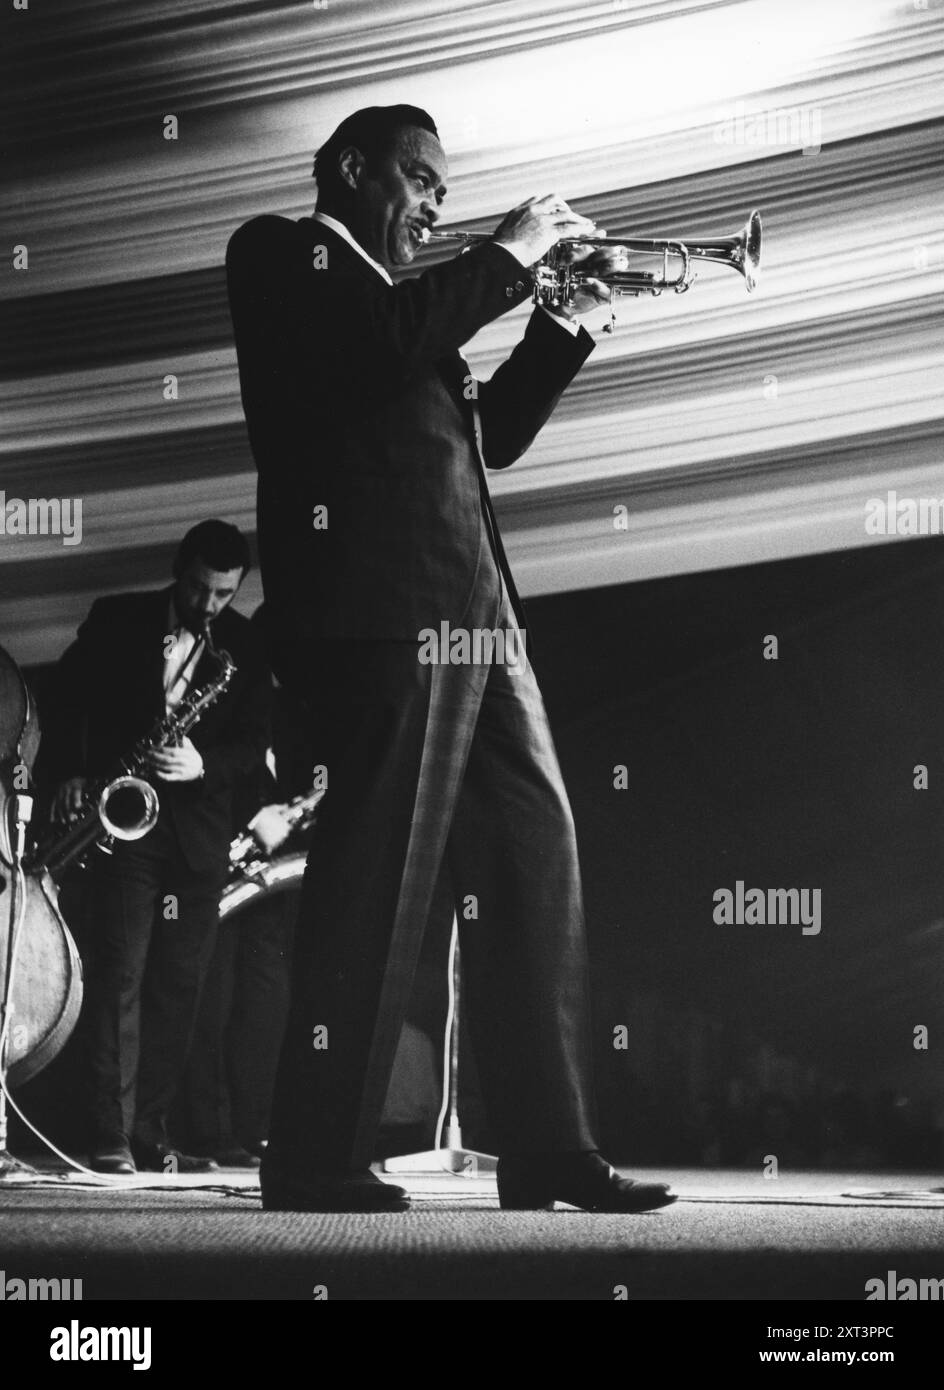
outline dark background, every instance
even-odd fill
[[[940,1162],[943,913],[941,855],[943,548],[933,540],[678,578],[544,600],[530,605],[538,660],[580,835],[594,975],[600,1092],[605,1130],[619,1152],[660,1161],[757,1161],[768,1151],[799,1163]],[[788,926],[718,926],[712,921],[713,893],[741,878],[749,886],[821,887],[823,923],[819,937]],[[615,763],[629,768],[630,791],[611,791]],[[628,1023],[630,1049],[613,1051],[612,1028]],[[779,660],[762,659],[766,634],[779,638]],[[915,791],[913,768],[928,765],[929,790]],[[929,1028],[929,1051],[915,1051],[913,1028]]]
[[[528,603],[531,643],[575,813],[582,857],[592,963],[596,1055],[603,1141],[612,1157],[637,1162],[758,1164],[774,1153],[782,1167],[881,1164],[935,1168],[944,1156],[942,1078],[944,918],[941,865],[944,770],[944,545],[933,539],[541,598]],[[820,888],[822,933],[805,937],[799,926],[716,926],[713,893],[742,879],[747,886]],[[428,941],[411,1017],[432,1036],[438,1060],[443,1013],[446,934],[440,925]],[[73,1059],[65,1056],[21,1095],[32,1111],[65,1135],[74,1125]],[[490,1147],[467,1046],[462,1111],[466,1144]],[[629,789],[613,789],[616,764],[628,767]],[[778,660],[762,657],[767,634],[779,638]],[[914,789],[915,765],[928,767],[929,789]],[[927,1051],[912,1046],[918,1024],[930,1030]],[[40,695],[49,684],[46,668],[29,673]],[[629,1028],[625,1051],[612,1045],[619,1025]]]

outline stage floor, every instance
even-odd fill
[[[637,1216],[592,1215],[561,1206],[554,1213],[504,1213],[499,1210],[493,1176],[420,1175],[395,1178],[414,1198],[410,1212],[384,1215],[262,1213],[256,1174],[229,1171],[198,1177],[147,1175],[98,1188],[81,1177],[62,1178],[47,1170],[40,1182],[14,1181],[0,1186],[0,1249],[6,1278],[82,1279],[82,1299],[443,1300],[866,1300],[868,1280],[944,1279],[944,1181],[939,1174],[795,1172],[772,1180],[741,1170],[633,1170],[631,1176],[670,1180],[680,1199],[673,1207]]]

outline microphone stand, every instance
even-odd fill
[[[448,1037],[448,1093],[444,1110],[449,1110],[446,1131],[446,1147],[387,1159],[383,1163],[383,1172],[406,1174],[435,1174],[446,1172],[469,1178],[497,1170],[497,1157],[464,1148],[458,1114],[458,1091],[461,970],[457,920],[454,915],[450,948],[449,965],[452,987],[451,1024]],[[441,1111],[437,1129],[438,1136],[443,1115]]]
[[[0,1078],[6,1083],[6,1058],[16,952],[16,939],[21,908],[20,900],[20,874],[24,856],[26,827],[32,814],[32,796],[15,795],[13,799],[16,809],[16,833],[12,844],[9,919],[6,960],[3,964],[3,988],[0,1000]],[[36,1169],[12,1156],[7,1147],[8,1131],[6,1091],[0,1086],[0,1184],[35,1175]]]

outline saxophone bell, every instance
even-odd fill
[[[144,837],[154,826],[158,817],[160,805],[157,793],[151,784],[141,778],[130,776],[122,776],[114,779],[105,786],[99,798],[97,813],[101,825],[110,840],[134,841]]]
[[[90,789],[86,803],[63,827],[55,827],[49,837],[37,847],[31,858],[31,864],[57,880],[69,865],[76,861],[84,866],[87,854],[94,846],[109,855],[115,840],[132,841],[145,837],[156,824],[160,808],[159,796],[151,784],[139,777],[123,774]]]
[[[105,778],[87,790],[87,803],[64,828],[56,827],[32,851],[29,862],[32,868],[46,872],[55,881],[73,861],[81,860],[95,844],[105,850],[116,840],[137,840],[154,828],[159,812],[159,797],[151,783],[137,774],[147,771],[153,751],[180,745],[181,741],[227,688],[237,668],[228,652],[216,649],[205,621],[202,634],[208,649],[222,667],[219,673],[209,684],[186,695],[177,707],[158,718],[151,729],[117,765],[116,776]]]

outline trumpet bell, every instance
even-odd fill
[[[756,285],[760,267],[762,240],[762,225],[759,211],[753,210],[738,236],[700,245],[690,241],[686,243],[690,257],[729,265],[743,276],[748,291],[752,291]]]
[[[738,267],[744,276],[748,292],[755,288],[760,267],[762,236],[762,224],[759,211],[752,211],[738,240],[740,245],[740,255]]]
[[[746,237],[746,256],[751,269],[751,275],[755,280],[760,267],[760,262],[762,238],[762,224],[759,212],[755,210],[751,214],[745,229]]]

